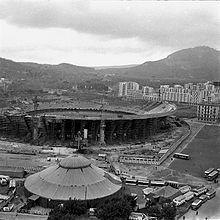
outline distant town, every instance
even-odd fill
[[[141,86],[135,82],[119,82],[119,89],[118,96],[127,99],[139,99],[155,101],[165,101],[177,103],[184,103],[190,105],[197,105],[197,114],[198,120],[209,122],[217,122],[220,117],[220,82],[211,82],[209,81],[205,83],[199,83],[195,84],[193,83],[189,83],[182,85],[176,85],[172,86],[168,85],[160,85],[160,88],[156,89],[152,87],[148,86]]]

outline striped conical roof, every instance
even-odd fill
[[[40,172],[34,174],[28,177],[25,181],[25,185],[26,189],[34,194],[38,195],[42,197],[54,200],[68,200],[70,199],[91,200],[105,197],[115,193],[120,190],[121,186],[121,182],[119,178],[93,165],[89,160],[84,157],[80,155],[73,155],[64,159],[58,164],[50,167]]]

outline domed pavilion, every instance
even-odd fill
[[[45,199],[49,201],[65,201],[70,199],[85,200],[95,200],[104,198],[110,196],[119,192],[122,186],[122,182],[118,177],[103,170],[97,167],[91,163],[91,161],[80,155],[76,154],[68,157],[60,161],[60,163],[49,167],[40,172],[33,174],[26,178],[24,185],[27,190],[31,193],[35,195]]]

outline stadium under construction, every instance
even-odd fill
[[[76,141],[86,140],[88,143],[93,144],[97,143],[104,144],[120,143],[132,141],[141,141],[155,134],[163,129],[166,129],[167,123],[167,118],[176,111],[176,105],[165,103],[155,103],[157,104],[148,109],[135,111],[127,111],[123,108],[117,109],[110,108],[105,110],[98,108],[92,108],[80,106],[66,106],[45,108],[44,106],[37,109],[28,111],[22,114],[7,113],[0,117],[1,133],[14,135],[18,137],[28,137],[33,140],[61,142]]]

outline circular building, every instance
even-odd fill
[[[39,138],[50,141],[63,143],[74,142],[72,145],[77,146],[78,140],[81,138],[91,144],[95,144],[99,143],[104,144],[109,144],[130,142],[143,140],[165,129],[169,123],[167,123],[167,118],[176,111],[176,106],[172,104],[158,102],[147,105],[146,110],[129,111],[122,108],[116,109],[111,108],[103,110],[104,109],[99,109],[74,106],[53,106],[50,108],[43,107],[36,110],[27,112],[27,115],[24,117],[25,125],[29,125],[28,129],[35,141]]]
[[[72,155],[62,160],[59,164],[49,167],[42,171],[29,176],[25,181],[25,188],[30,192],[48,201],[65,201],[70,199],[85,200],[95,200],[104,198],[112,195],[120,191],[122,185],[121,180],[117,177],[93,165],[89,160],[84,157],[80,155]]]

